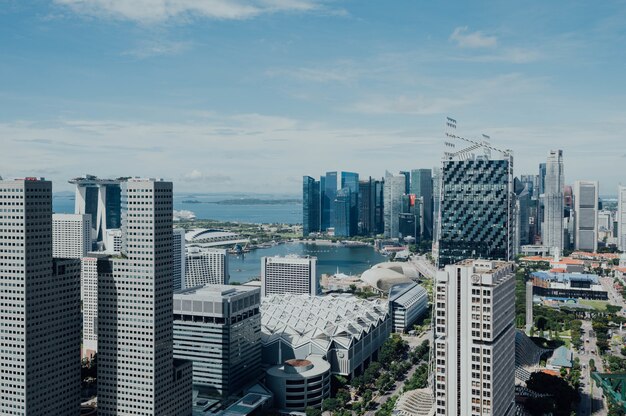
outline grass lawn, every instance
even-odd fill
[[[599,311],[605,311],[608,303],[607,301],[597,300],[593,300],[579,299],[578,302],[582,305],[590,306]]]

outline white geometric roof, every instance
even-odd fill
[[[295,348],[312,342],[324,351],[328,351],[335,342],[346,349],[388,318],[388,303],[378,299],[373,301],[365,300],[352,296],[338,296],[332,295],[312,297],[308,295],[281,294],[283,295],[271,295],[263,299],[261,305],[262,341],[266,344],[279,340],[286,343]]]

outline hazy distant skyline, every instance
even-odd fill
[[[35,175],[53,179],[55,191],[72,190],[68,178],[90,173],[103,177],[127,175],[172,179],[178,192],[224,192],[299,193],[302,175],[318,176],[329,170],[357,171],[364,176],[382,177],[385,172],[437,166],[442,153],[444,119],[449,115],[459,121],[459,133],[469,136],[490,135],[496,147],[514,149],[515,175],[536,174],[550,149],[564,149],[565,181],[599,180],[601,195],[615,195],[618,182],[626,183],[626,52],[626,4],[622,1],[443,2],[336,0],[40,0],[31,2],[0,0],[0,146],[0,173],[4,178]]]

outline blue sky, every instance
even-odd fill
[[[618,182],[626,183],[626,1],[586,1],[470,2],[335,0],[0,0],[0,176],[39,175],[55,180],[55,191],[72,189],[65,180],[88,172],[102,176],[136,175],[171,179],[178,191],[246,191],[299,193],[302,174],[316,176],[327,170],[353,170],[365,175],[382,176],[386,169],[393,171],[438,165],[442,152],[444,121],[448,114],[459,121],[459,132],[472,138],[487,132],[496,146],[515,150],[515,174],[535,173],[551,148],[564,148],[566,180],[600,180],[601,194],[614,194]]]

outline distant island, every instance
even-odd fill
[[[295,204],[293,203],[300,204],[302,201],[299,199],[268,199],[246,198],[241,198],[239,199],[230,199],[212,202],[211,203],[221,205],[272,205]]]
[[[182,203],[193,204],[197,204],[202,203],[201,201],[197,200],[183,200]]]

